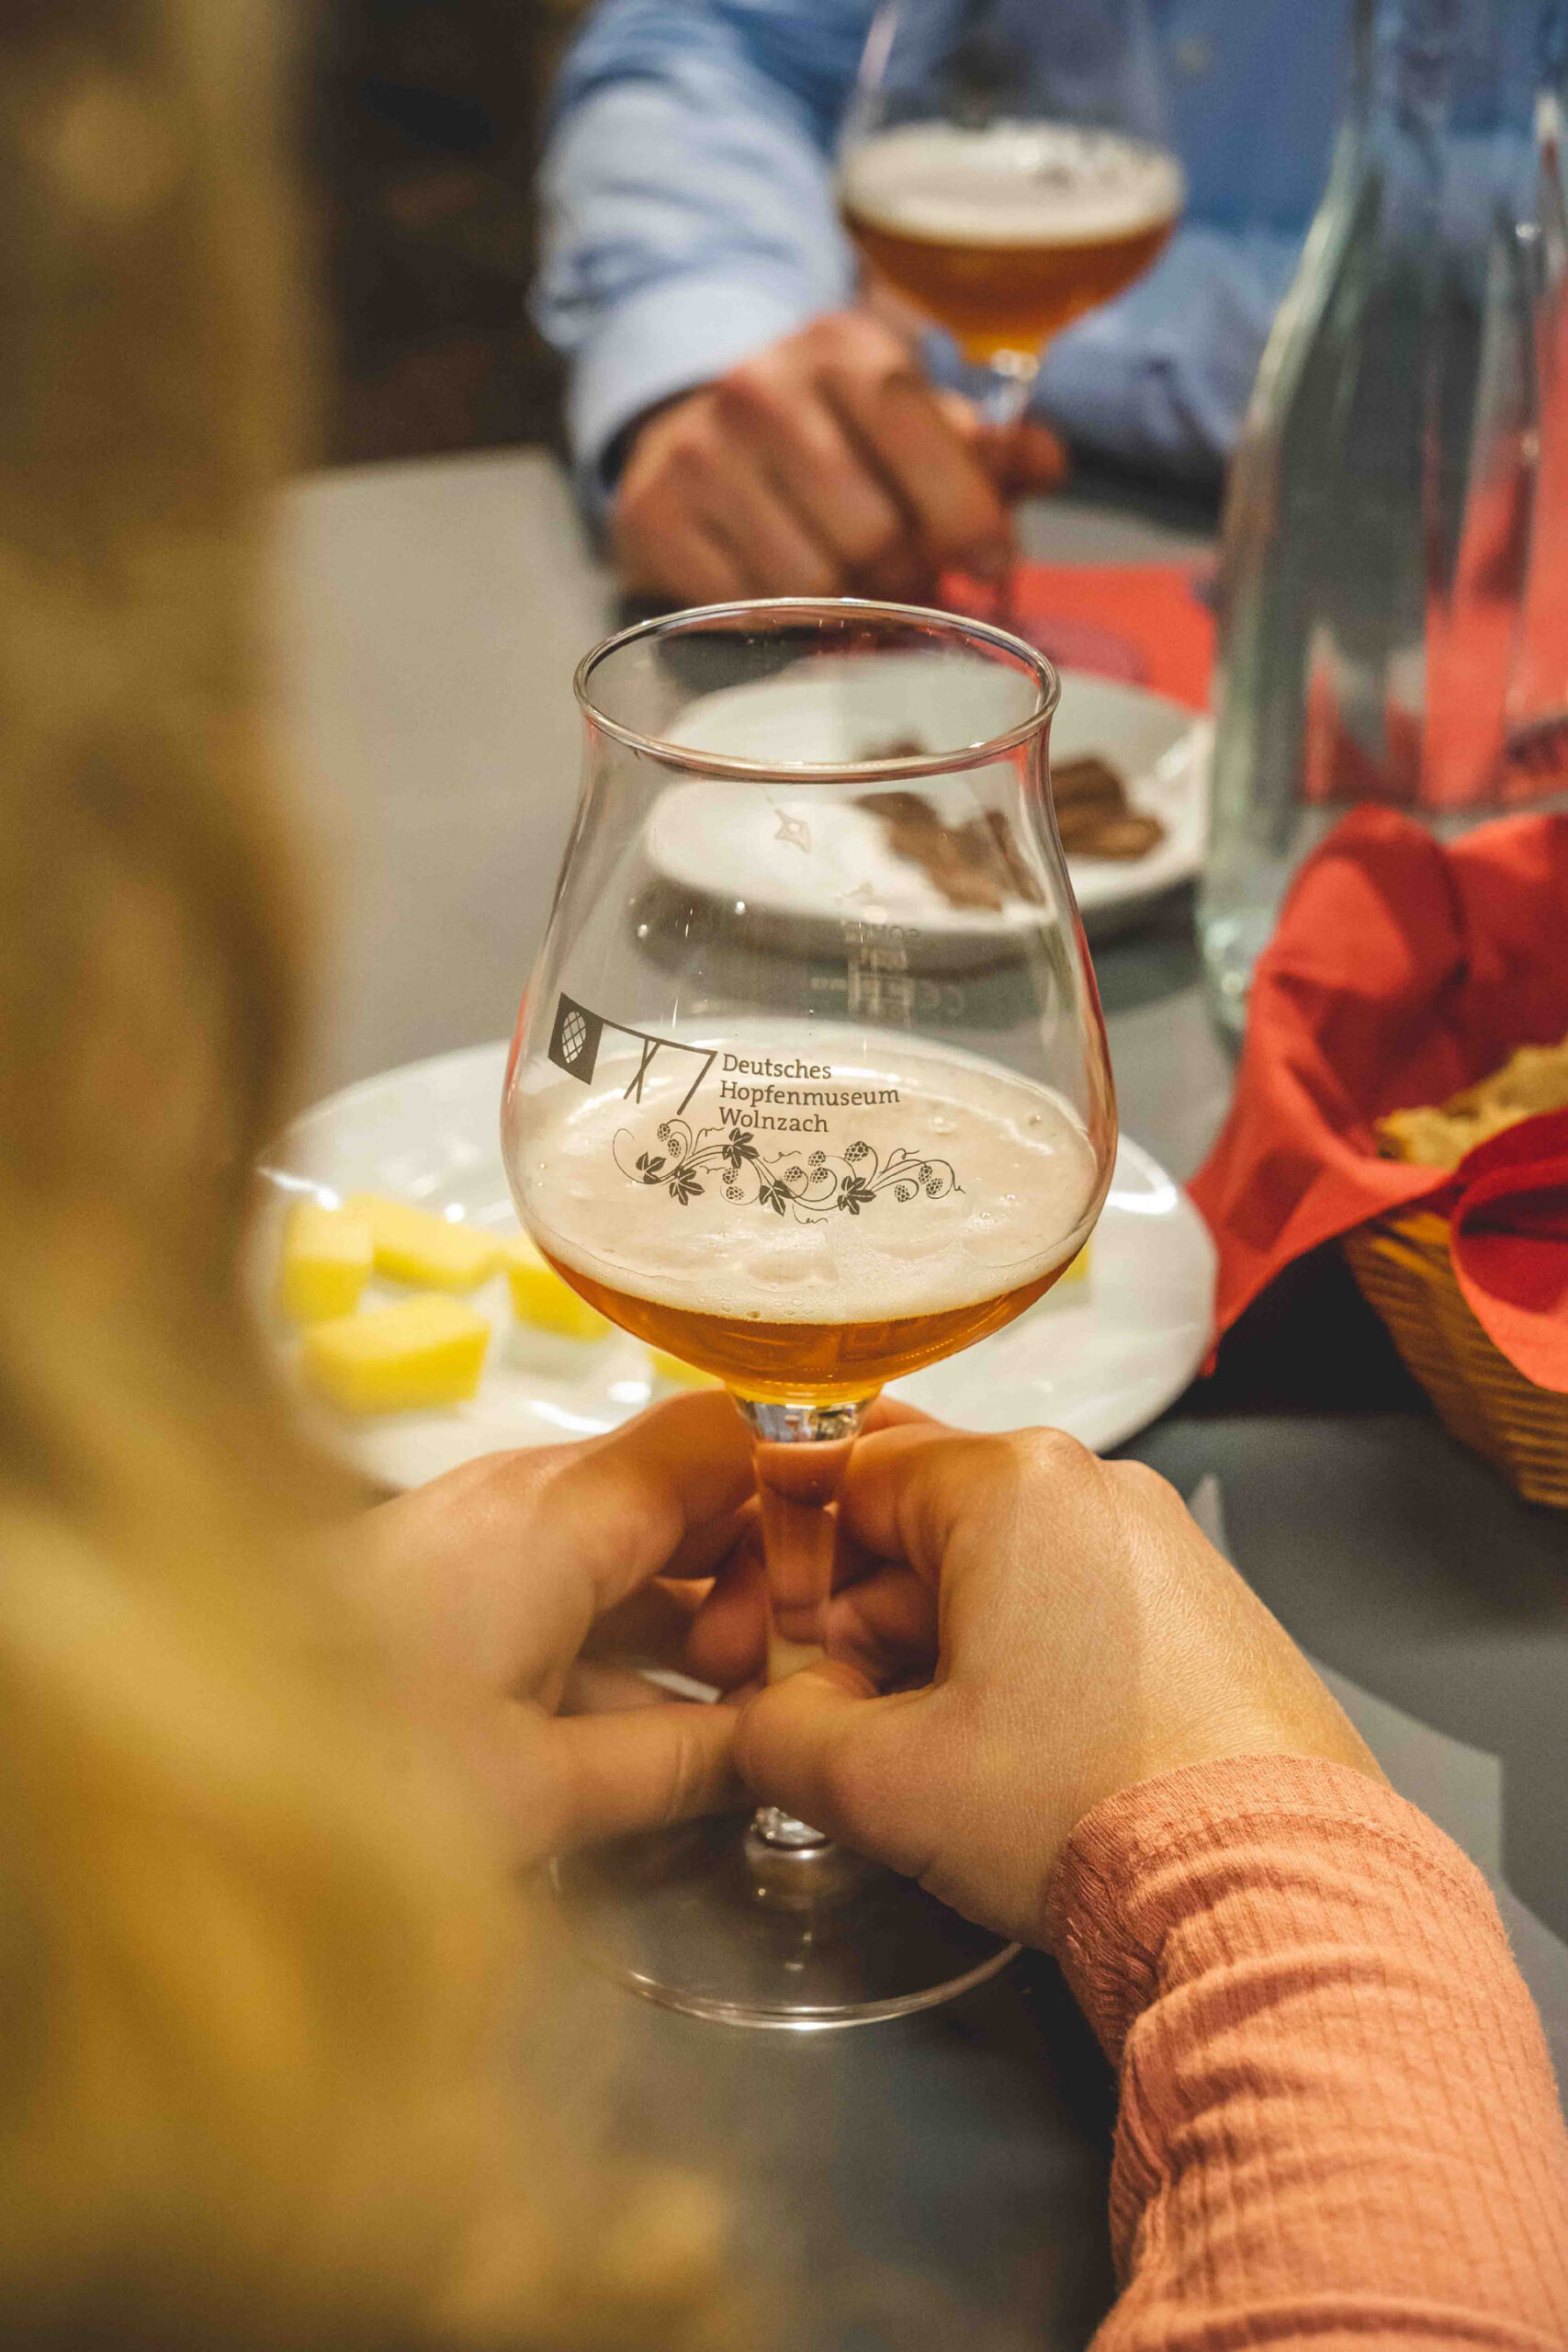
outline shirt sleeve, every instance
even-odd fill
[[[1095,2352],[1282,2352],[1282,2347],[1425,2346],[1438,2352],[1547,2352],[1568,2342],[1568,2145],[1543,2036],[1483,1879],[1436,1826],[1392,1792],[1348,1768],[1306,1759],[1253,1757],[1186,1769],[1120,1793],[1080,1823],[1053,1879],[1048,1931],[1066,1974],[1121,2076],[1111,2220],[1123,2294],[1096,2339]]]
[[[572,359],[568,423],[574,455],[590,495],[604,495],[604,458],[626,425],[657,401],[706,380],[851,297],[855,269],[834,209],[829,153],[871,18],[867,0],[614,0],[597,12],[564,64],[544,174],[546,233],[536,305],[542,331]]]

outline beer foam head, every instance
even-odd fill
[[[606,1053],[591,1089],[537,1069],[507,1105],[507,1159],[525,1223],[548,1250],[592,1279],[668,1306],[774,1323],[877,1321],[958,1308],[1025,1284],[1063,1262],[1083,1238],[1096,1191],[1096,1163],[1084,1128],[1059,1097],[997,1066],[904,1041],[882,1063],[858,1032],[813,1023],[810,1068],[831,1075],[801,1078],[800,1033],[789,1024],[753,1023],[736,1028],[677,1128],[666,1125],[691,1084],[691,1070],[653,1062],[640,1106],[626,1098],[638,1061]],[[721,1148],[740,1131],[750,1137],[744,1168],[728,1171]],[[689,1182],[670,1185],[683,1148],[691,1153]],[[847,1181],[861,1188],[851,1214],[836,1199]],[[919,1174],[893,1182],[889,1173],[900,1159]],[[753,1073],[725,1078],[725,1058]]]
[[[1098,243],[1150,231],[1172,220],[1181,208],[1185,188],[1179,164],[1170,153],[1117,133],[1065,123],[1001,121],[976,130],[942,121],[904,125],[850,150],[840,167],[840,198],[847,210],[872,227],[941,243],[1010,245]]]

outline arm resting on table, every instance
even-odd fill
[[[1052,1945],[1121,2077],[1111,2222],[1123,2294],[1095,2341],[1099,2352],[1208,2352],[1208,2347],[1495,2347],[1505,2352],[1559,2352],[1568,2341],[1568,2143],[1540,2026],[1482,1875],[1434,1825],[1403,1799],[1348,1768],[1320,1761],[1258,1756],[1187,1768],[1121,1792],[1080,1822],[1053,1878],[1048,1918]]]

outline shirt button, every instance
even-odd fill
[[[1190,79],[1201,76],[1212,71],[1213,62],[1213,43],[1200,35],[1188,35],[1177,40],[1173,49],[1174,62],[1179,72]]]

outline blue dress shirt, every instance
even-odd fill
[[[604,494],[605,455],[625,426],[655,402],[704,382],[852,296],[856,263],[836,216],[829,155],[874,10],[874,0],[603,0],[565,61],[544,171],[547,230],[536,308],[545,333],[572,361],[568,420],[589,495]],[[1125,295],[1066,330],[1048,348],[1036,408],[1076,443],[1111,458],[1190,478],[1213,478],[1232,447],[1267,332],[1324,182],[1348,50],[1348,0],[1151,0],[1169,68],[1176,139],[1189,180],[1188,216],[1161,261]],[[932,335],[932,372],[956,381],[955,354]]]

